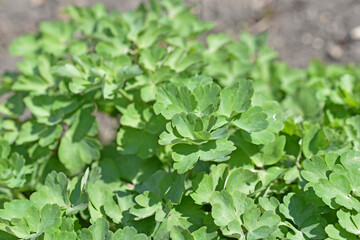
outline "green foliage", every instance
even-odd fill
[[[266,45],[266,36],[241,33],[238,40],[224,34],[208,34],[214,24],[198,20],[180,0],[151,0],[135,10],[124,13],[108,12],[103,5],[97,4],[90,8],[70,6],[65,11],[70,17],[69,21],[42,22],[37,33],[23,36],[14,40],[9,49],[12,55],[24,57],[18,64],[19,73],[5,73],[1,78],[0,94],[0,144],[0,239],[88,240],[155,239],[188,239],[193,240],[240,239],[244,240],[267,239],[358,239],[360,235],[360,112],[359,69],[353,66],[324,65],[315,61],[306,69],[294,69],[276,60],[277,54]],[[205,32],[208,36],[204,42],[197,40]],[[118,123],[113,126],[106,119]]]

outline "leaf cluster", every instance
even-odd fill
[[[359,70],[354,66],[325,65],[315,61],[306,69],[295,69],[277,60],[277,55],[266,43],[266,36],[241,33],[238,40],[224,34],[208,34],[214,24],[198,20],[180,0],[151,0],[136,9],[125,13],[109,12],[99,3],[90,8],[70,6],[64,11],[71,19],[67,21],[41,22],[37,33],[22,36],[14,40],[9,49],[12,55],[24,57],[18,64],[19,72],[1,75],[0,93],[0,152],[0,239],[87,240],[156,239],[223,240],[294,239],[358,239],[360,235],[360,99]],[[206,42],[198,40],[204,33]]]

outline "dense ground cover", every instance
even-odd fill
[[[360,155],[359,151],[360,119],[359,70],[354,66],[327,66],[315,61],[306,69],[294,69],[276,60],[277,54],[267,46],[265,36],[252,36],[244,32],[235,40],[224,34],[207,35],[206,44],[196,39],[210,30],[214,24],[200,21],[178,0],[151,1],[128,13],[108,12],[100,3],[91,8],[68,7],[66,11],[71,17],[70,21],[42,22],[38,33],[17,38],[10,47],[12,55],[25,57],[18,65],[19,73],[5,74],[2,78],[0,93],[6,95],[6,100],[0,105],[0,180],[1,186],[0,239],[79,239],[83,240],[154,239],[357,239],[360,232]],[[99,141],[98,122],[94,116],[99,113],[121,118],[116,139],[106,143]]]

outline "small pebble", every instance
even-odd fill
[[[318,38],[318,37],[314,39],[312,43],[313,48],[317,49],[321,49],[322,48],[324,44],[324,40],[320,38]]]
[[[350,37],[354,40],[360,40],[360,26],[356,26],[358,27],[353,28],[350,33]]]
[[[302,37],[301,39],[303,44],[306,45],[310,45],[312,43],[313,39],[312,35],[309,33],[305,33]]]
[[[265,0],[261,1],[251,1],[252,9],[256,11],[258,11],[262,9],[268,4],[272,1],[270,0],[271,1],[267,0],[263,1]]]
[[[344,53],[344,52],[341,46],[334,44],[332,44],[328,46],[327,52],[331,58],[335,59],[336,60],[341,59]]]
[[[31,5],[37,7],[42,5],[43,3],[44,5],[44,0],[31,0]]]
[[[331,20],[331,13],[326,11],[327,12],[324,12],[320,15],[319,20],[322,24],[326,24],[330,22]]]

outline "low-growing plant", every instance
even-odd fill
[[[5,73],[1,78],[0,92],[3,100],[0,106],[0,239],[89,240],[152,239],[247,239],[359,239],[360,233],[360,70],[354,66],[325,65],[315,61],[306,69],[295,69],[277,60],[277,53],[267,46],[265,35],[254,36],[243,32],[237,40],[221,33],[212,34],[213,23],[199,21],[180,0],[152,0],[133,11],[108,13],[103,5],[97,4],[90,8],[70,6],[65,11],[71,18],[67,21],[41,22],[37,33],[22,36],[13,41],[9,49],[12,55],[24,57],[18,64],[19,73]],[[206,33],[206,42],[197,40]]]

